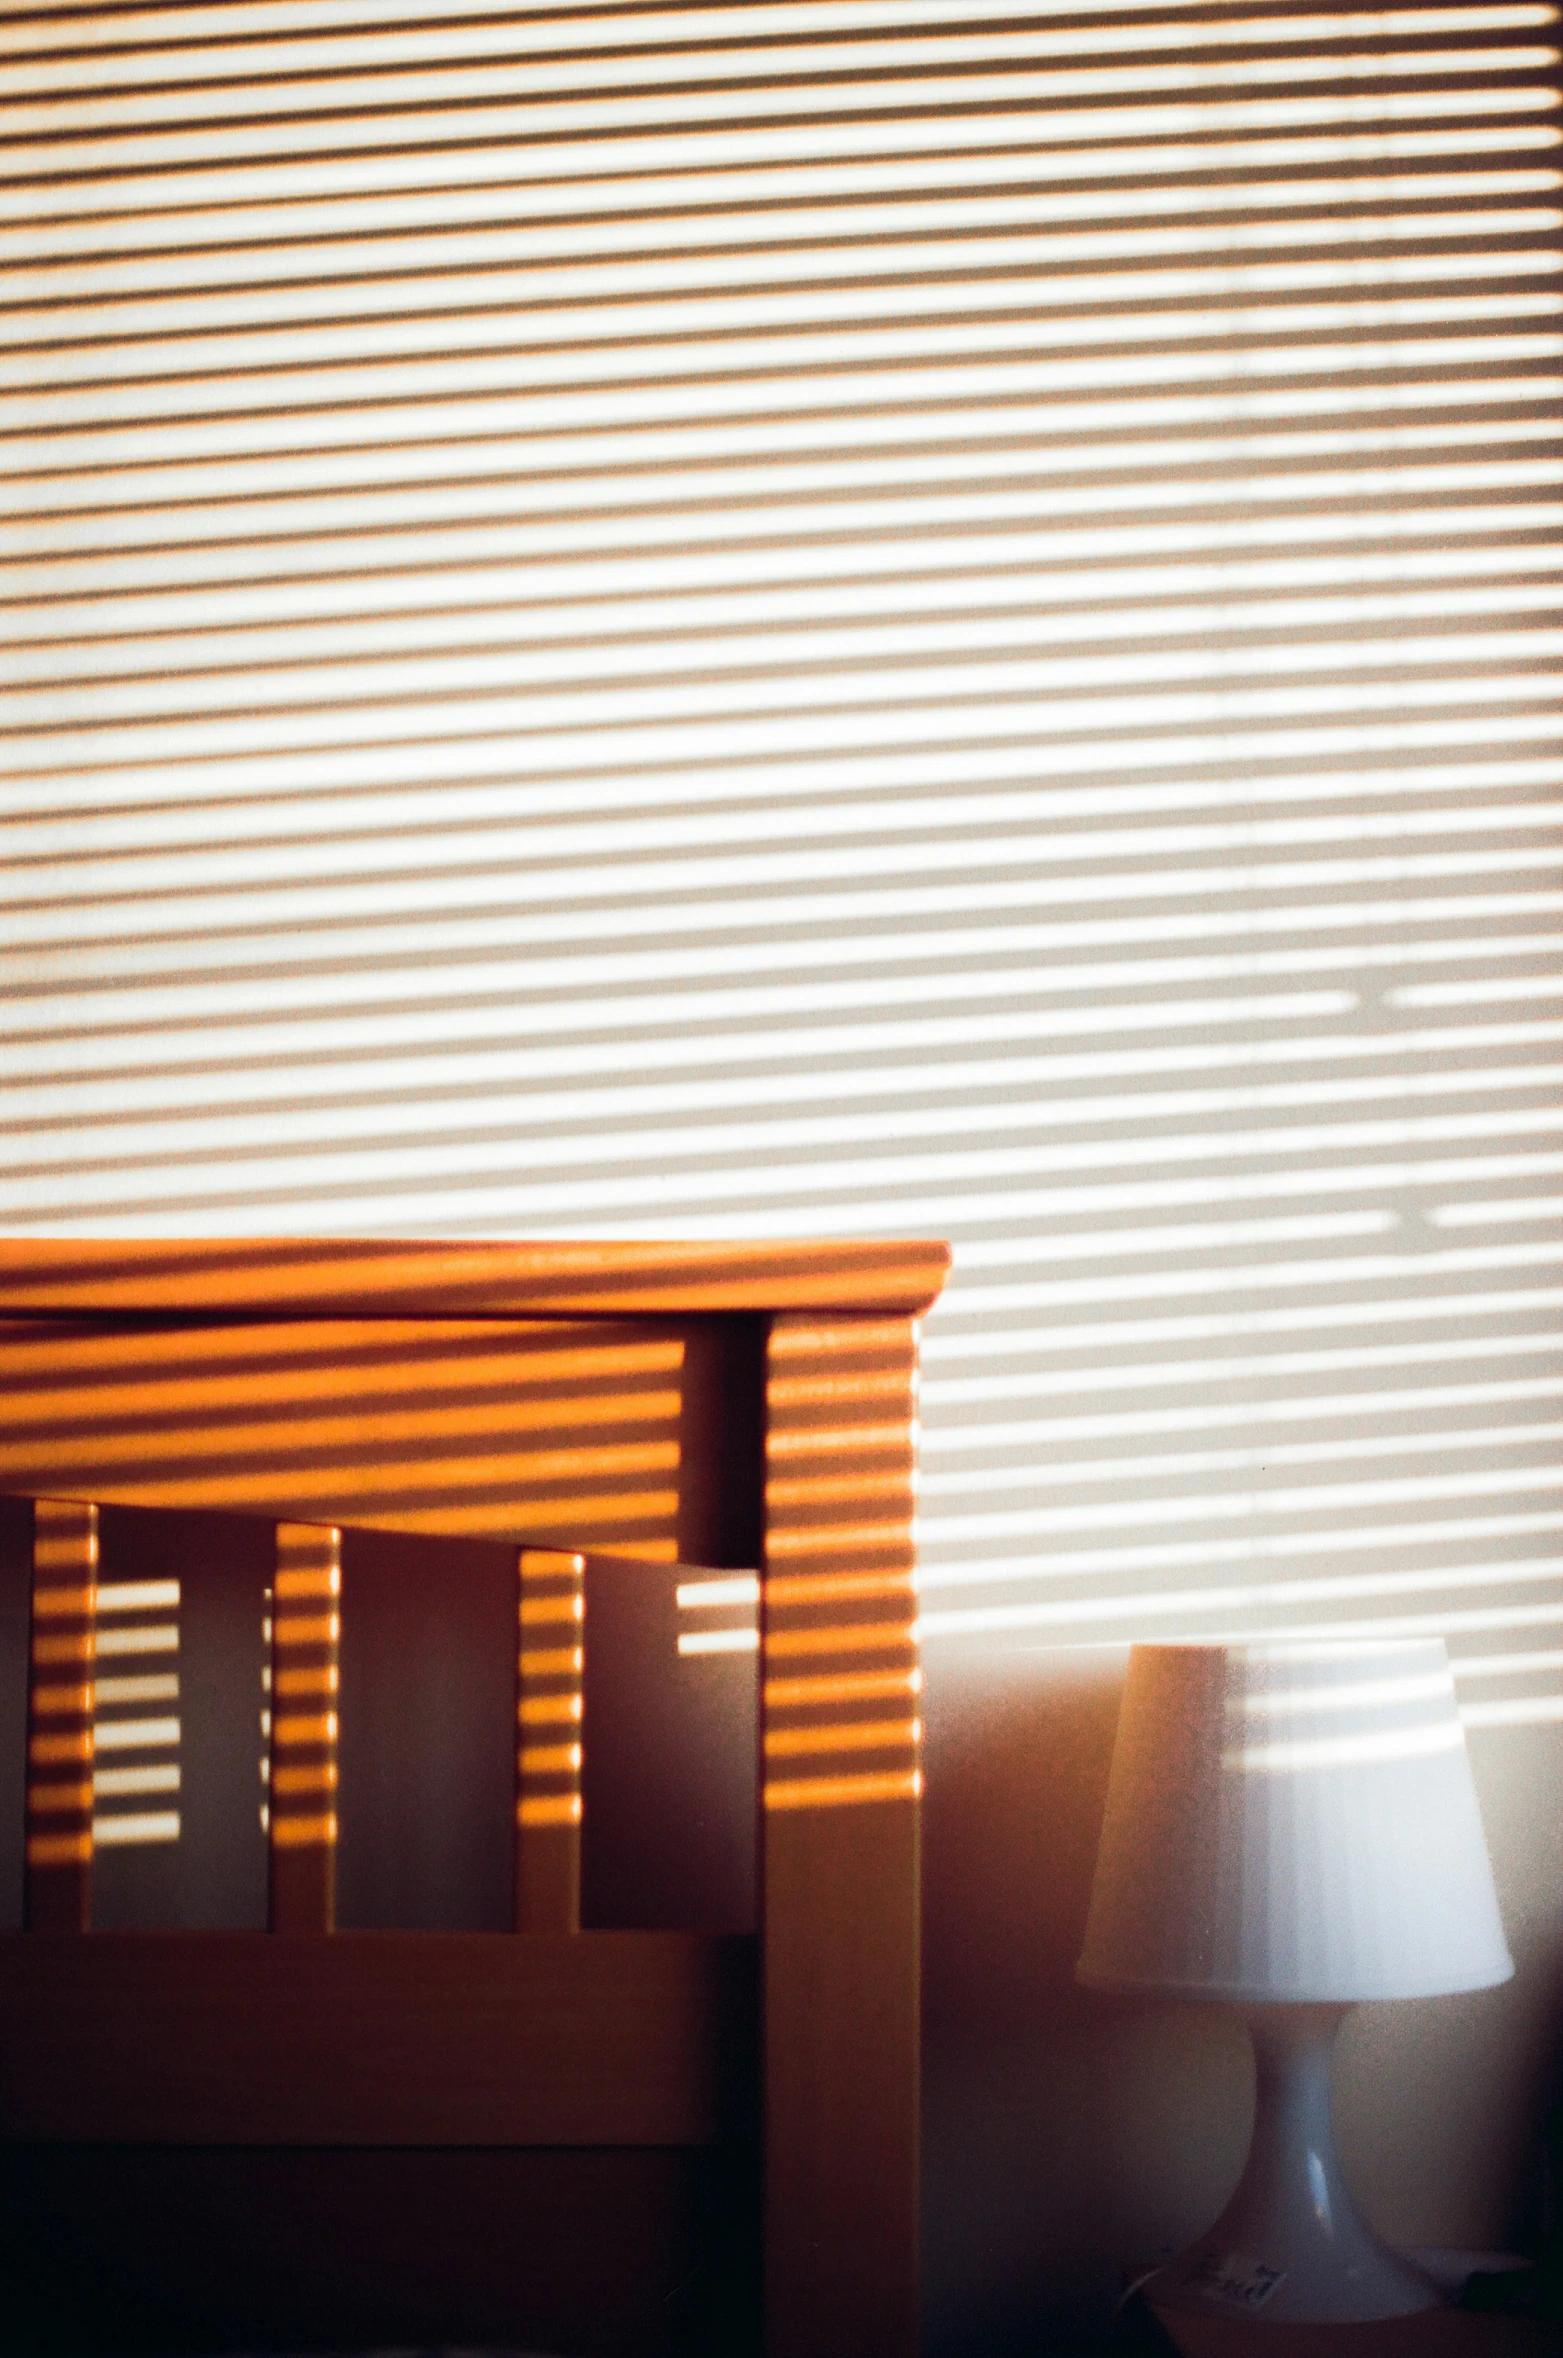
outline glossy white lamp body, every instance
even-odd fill
[[[1154,2297],[1161,2306],[1227,2314],[1240,2310],[1276,2322],[1366,2322],[1425,2309],[1443,2298],[1438,2287],[1414,2265],[1382,2242],[1358,2209],[1336,2155],[1331,2100],[1331,2071],[1335,2037],[1346,2007],[1281,2005],[1252,2009],[1248,2017],[1257,2060],[1254,2127],[1245,2169],[1230,2202],[1209,2232],[1154,2280]]]
[[[1289,2321],[1371,2321],[1436,2304],[1438,2288],[1379,2240],[1355,2206],[1335,2154],[1329,2064],[1339,2020],[1358,2000],[1444,1993],[1497,1983],[1511,1974],[1446,1654],[1439,1640],[1387,1646],[1135,1647],[1131,1659],[1079,1979],[1098,1988],[1224,2000],[1241,2006],[1256,2042],[1256,2124],[1245,2174],[1217,2225],[1155,2281],[1154,2297],[1164,2304]]]

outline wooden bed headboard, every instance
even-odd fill
[[[917,2342],[919,1709],[912,1527],[918,1326],[949,1266],[942,1244],[520,1245],[256,1240],[134,1243],[0,1240],[1,1492],[34,1502],[25,1931],[0,1934],[0,2136],[11,2280],[32,2285],[28,2349],[78,2347],[94,2319],[116,2347],[242,2347],[272,2340],[508,2340],[583,2352],[762,2348],[769,2358],[911,2358]],[[96,1932],[91,1935],[95,1508],[262,1514],[277,1525],[271,1636],[270,1932]],[[515,1933],[331,1931],[341,1527],[501,1541],[514,1550],[518,1607]],[[580,1558],[616,1556],[760,1574],[758,1933],[577,1931]]]

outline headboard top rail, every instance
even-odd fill
[[[936,1241],[808,1241],[720,1244],[674,1241],[508,1243],[345,1238],[81,1239],[0,1237],[0,1315],[185,1314],[207,1316],[499,1317],[733,1311],[858,1311],[919,1316],[937,1297],[950,1267],[950,1247]]]

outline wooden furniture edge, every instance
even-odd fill
[[[933,1240],[844,1243],[802,1240],[721,1245],[683,1242],[523,1243],[253,1238],[127,1240],[0,1237],[0,1316],[194,1315],[286,1318],[529,1317],[696,1312],[846,1310],[919,1316],[936,1300],[950,1268],[950,1247]]]

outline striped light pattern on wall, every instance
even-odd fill
[[[675,12],[237,0],[209,7],[50,10],[8,28],[0,186],[8,306],[0,382],[7,997],[0,1223],[15,1233],[950,1234],[957,1275],[924,1340],[923,1637],[1039,1644],[1270,1630],[1446,1632],[1473,1718],[1563,1713],[1560,1287],[1557,398],[1563,349],[1556,9],[1524,0],[1383,9],[1081,5],[1029,13],[823,0]]]
[[[96,1589],[95,1688],[94,1844],[96,1848],[177,1842],[180,1834],[181,1738],[179,1659],[181,1584],[177,1578],[100,1582]]]

